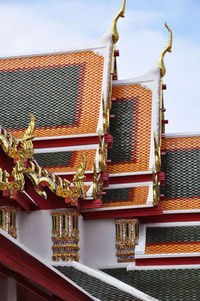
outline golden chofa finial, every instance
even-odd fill
[[[165,48],[161,54],[158,61],[158,65],[160,69],[161,78],[162,76],[163,78],[166,72],[166,69],[164,63],[164,57],[167,51],[168,52],[172,52],[172,32],[171,30],[166,23],[165,21],[165,27],[168,29],[169,33],[169,39],[167,44]]]
[[[126,0],[123,0],[123,2],[122,6],[120,10],[115,17],[112,23],[111,27],[111,31],[113,39],[113,43],[115,44],[118,40],[119,38],[119,34],[117,28],[117,22],[120,16],[121,17],[125,17],[125,10]]]

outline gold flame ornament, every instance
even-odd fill
[[[120,17],[125,17],[125,12],[126,0],[123,0],[123,3],[120,10],[119,11],[112,22],[111,29],[111,31],[113,39],[113,43],[116,44],[119,38],[119,34],[117,28],[117,22]]]
[[[161,78],[162,76],[163,78],[166,72],[166,68],[164,62],[164,57],[167,51],[168,52],[172,52],[172,32],[170,28],[169,27],[165,21],[165,26],[167,29],[169,33],[169,39],[167,44],[165,48],[159,57],[158,64],[158,65],[160,69]]]

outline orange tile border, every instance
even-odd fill
[[[197,197],[177,198],[179,199],[175,198],[174,199],[172,198],[164,199],[160,201],[160,205],[162,206],[164,211],[175,210],[187,210],[196,209],[200,209],[200,196],[198,197]]]
[[[148,196],[149,191],[149,187],[147,186],[144,186],[140,187],[136,187],[132,188],[133,190],[133,194],[132,198],[134,199],[127,201],[115,202],[103,203],[103,204],[102,208],[124,206],[131,206],[142,205],[146,204]]]
[[[200,147],[200,136],[194,137],[184,137],[172,138],[168,138],[162,139],[162,150],[176,150],[199,149]]]
[[[200,242],[170,242],[166,243],[161,243],[163,244],[156,243],[146,244],[145,252],[146,256],[148,254],[156,254],[183,253],[200,253]]]

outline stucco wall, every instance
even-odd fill
[[[51,216],[50,214],[51,210],[39,210],[31,212],[29,215],[25,212],[17,212],[17,239],[33,252],[43,258],[47,261],[51,261],[52,254],[51,245],[52,247],[51,234]]]
[[[116,252],[115,245],[115,227],[114,220],[110,219],[104,219],[106,220],[87,221],[83,222],[85,223],[84,227],[85,231],[84,235],[85,239],[84,258],[84,264],[94,268],[101,268],[114,265],[123,265],[118,263],[117,262],[117,257],[115,256]]]

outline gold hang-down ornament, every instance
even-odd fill
[[[107,106],[105,106],[104,96],[103,94],[102,100],[102,104],[103,114],[102,112],[103,120],[103,131],[105,135],[108,133],[109,125],[110,111],[108,103],[108,100],[107,102]]]
[[[153,180],[153,204],[156,206],[158,206],[160,199],[160,181],[158,181],[158,177],[155,170],[155,167],[153,166],[152,174]]]
[[[105,142],[105,140],[103,146],[102,144],[101,131],[99,131],[99,170],[102,172],[106,171],[107,166],[106,161],[107,161],[108,149],[108,143]]]
[[[155,162],[156,172],[159,172],[160,171],[161,161],[161,149],[157,142],[155,130],[154,133],[154,146]]]
[[[115,17],[112,23],[111,27],[111,31],[113,39],[113,43],[116,44],[119,38],[119,34],[117,28],[117,22],[120,17],[125,17],[125,10],[126,0],[123,0],[123,4],[122,4],[121,8]]]
[[[164,76],[166,72],[166,68],[164,62],[164,57],[167,51],[168,52],[172,52],[172,32],[170,28],[169,27],[165,21],[165,26],[169,32],[169,39],[167,44],[165,48],[161,54],[158,61],[158,65],[160,69],[161,78],[164,77]]]

